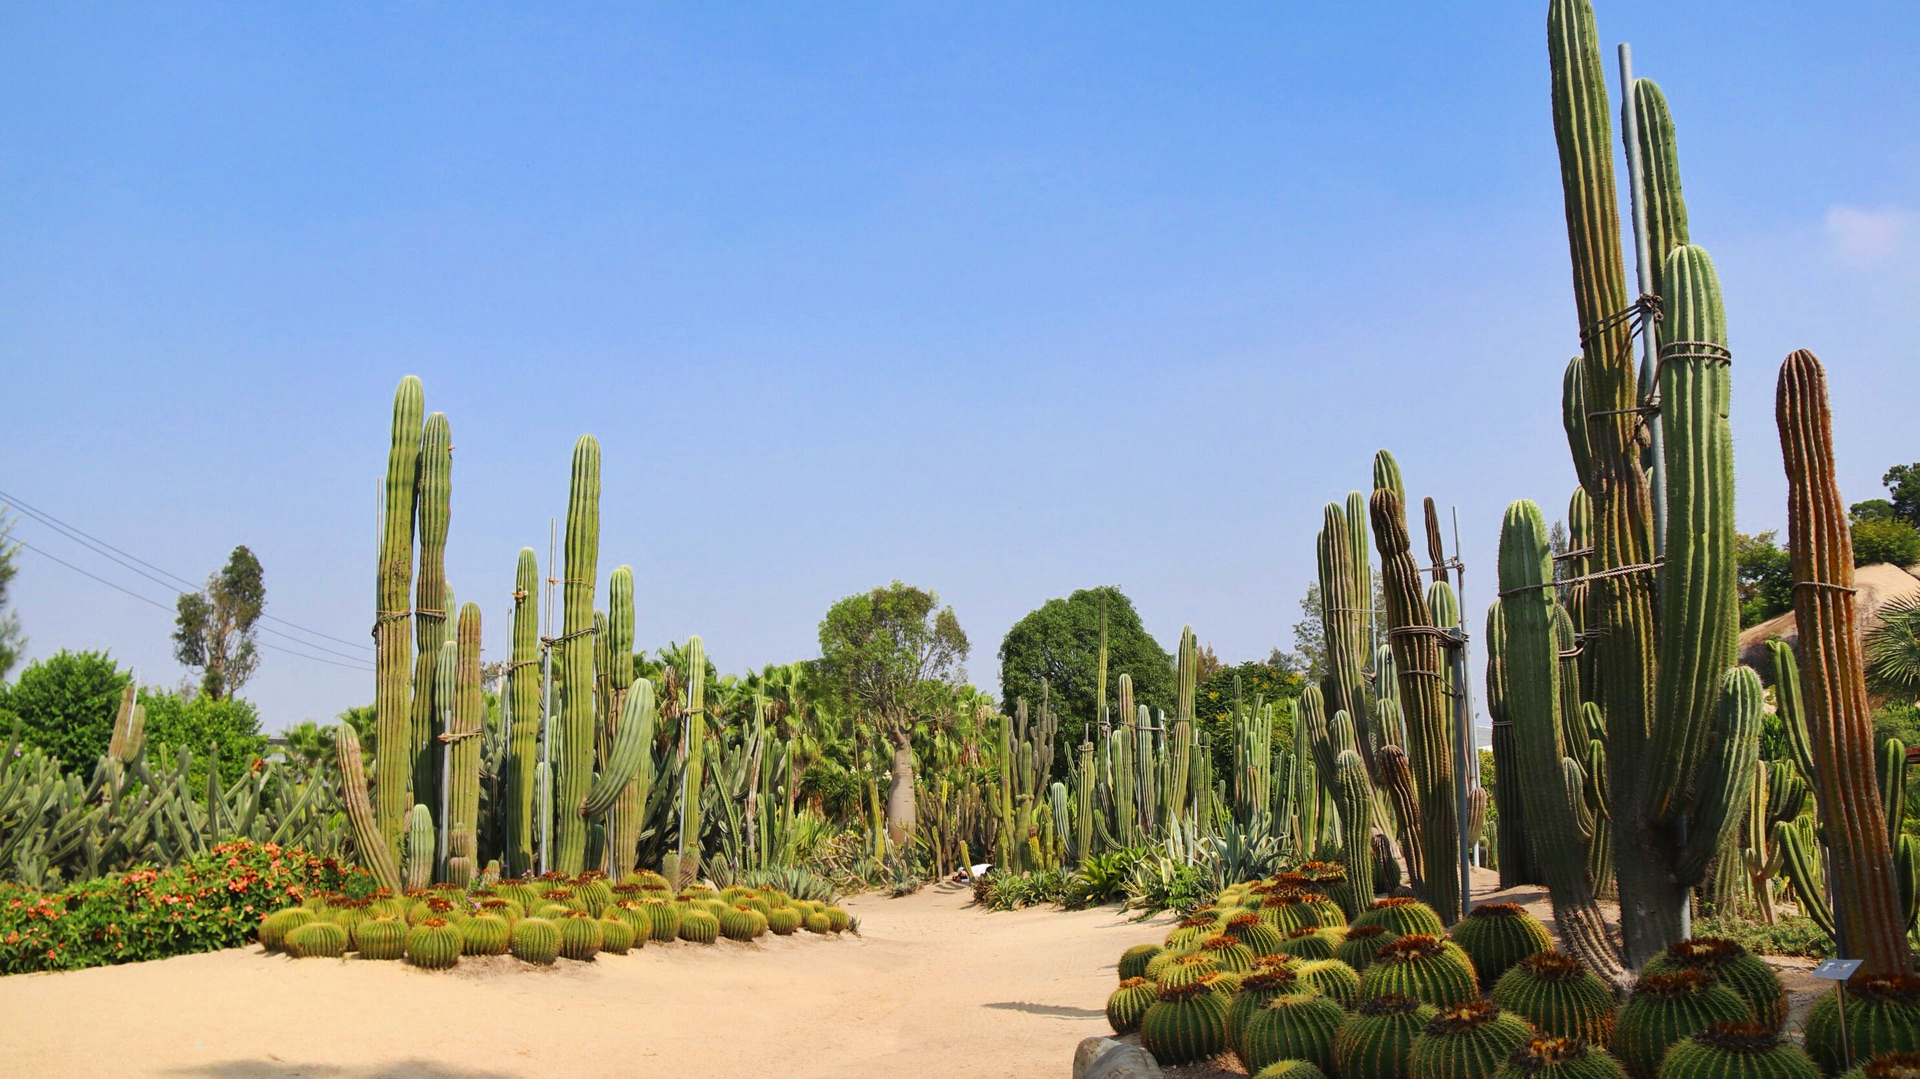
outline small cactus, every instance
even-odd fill
[[[1200,946],[1200,953],[1212,959],[1218,969],[1224,972],[1245,974],[1254,968],[1256,953],[1237,938],[1229,934],[1223,933],[1204,940]]]
[[[1344,1020],[1335,1038],[1335,1073],[1346,1079],[1408,1079],[1412,1043],[1436,1014],[1436,1009],[1409,996],[1390,994],[1362,1001],[1356,1010]]]
[[[660,899],[642,900],[642,908],[650,923],[649,941],[669,942],[678,938],[682,913],[676,905]]]
[[[689,910],[682,918],[679,931],[680,939],[699,944],[714,944],[719,936],[719,921],[714,915],[704,910]],[[809,916],[809,924],[814,916],[820,918],[823,923],[828,922],[825,915]],[[818,931],[822,932],[830,931],[830,922],[827,927]]]
[[[1535,1038],[1533,1030],[1524,1020],[1485,1001],[1478,1000],[1442,1009],[1413,1041],[1409,1059],[1409,1079],[1488,1079],[1513,1053]]]
[[[727,910],[718,916],[718,925],[720,934],[730,940],[749,942],[766,933],[769,927],[766,917],[746,905],[738,905]]]
[[[1545,1037],[1571,1038],[1597,1046],[1610,1043],[1614,1029],[1615,999],[1608,985],[1573,957],[1556,952],[1544,952],[1522,959],[1496,982],[1490,998],[1503,1009],[1525,1018]]]
[[[624,955],[633,947],[635,940],[634,928],[623,919],[612,915],[607,915],[598,920],[602,936],[600,950],[605,953]]]
[[[1843,1074],[1842,1079],[1920,1079],[1920,1053],[1896,1053],[1881,1054]]]
[[[408,925],[398,918],[381,916],[362,920],[355,928],[353,933],[355,945],[360,958],[370,960],[393,961],[404,958]]]
[[[317,915],[314,911],[304,907],[290,907],[265,915],[261,920],[257,933],[258,939],[265,949],[270,952],[283,949],[285,936],[293,929],[315,920]]]
[[[1120,980],[1145,977],[1148,962],[1163,951],[1160,946],[1149,943],[1132,946],[1123,953],[1118,962],[1118,971]]]
[[[456,965],[465,944],[460,928],[442,918],[430,917],[417,922],[406,937],[406,959],[411,965],[430,970],[447,969]]]
[[[1208,1059],[1225,1049],[1225,1016],[1227,1001],[1208,977],[1184,985],[1159,987],[1155,1000],[1142,1018],[1140,1029],[1141,1045],[1162,1065],[1179,1065]]]
[[[808,933],[823,934],[831,932],[831,919],[823,913],[817,912],[810,912],[803,917],[802,926]]]
[[[1715,1079],[1734,1075],[1741,1079],[1821,1079],[1821,1072],[1810,1057],[1798,1047],[1787,1044],[1774,1028],[1760,1023],[1720,1023],[1679,1041],[1666,1053],[1659,1067],[1659,1079]]]
[[[507,920],[494,914],[482,913],[467,919],[457,925],[462,938],[462,954],[479,956],[502,955],[508,952],[512,926]]]
[[[586,911],[571,911],[556,922],[560,935],[560,956],[579,961],[592,961],[601,950],[603,940],[601,923]]]
[[[778,936],[790,936],[799,929],[803,916],[798,910],[790,906],[774,907],[766,916],[769,931]]]
[[[1489,903],[1473,908],[1453,928],[1450,937],[1470,958],[1483,988],[1490,989],[1507,970],[1526,956],[1552,950],[1552,940],[1545,926],[1516,903]]]
[[[1281,953],[1303,961],[1334,959],[1334,940],[1328,931],[1313,927],[1301,927],[1286,933],[1277,950]]]
[[[1401,936],[1416,934],[1444,936],[1446,930],[1437,912],[1422,902],[1409,897],[1389,897],[1375,902],[1352,923],[1356,926],[1378,925]]]
[[[537,965],[552,965],[558,956],[561,942],[559,929],[553,922],[535,917],[529,917],[514,925],[510,938],[510,952],[517,959]]]
[[[1326,1075],[1319,1067],[1307,1061],[1291,1060],[1283,1060],[1272,1063],[1255,1073],[1252,1079],[1327,1079]]]
[[[1225,925],[1225,932],[1246,945],[1255,956],[1279,952],[1283,938],[1280,932],[1253,912],[1249,911],[1229,919]]]
[[[1336,959],[1312,961],[1300,964],[1296,969],[1297,976],[1303,984],[1312,986],[1350,1010],[1357,1006],[1361,998],[1362,976],[1347,964]]]
[[[1404,995],[1435,1006],[1459,1005],[1479,996],[1473,963],[1458,946],[1437,936],[1417,933],[1403,936],[1380,949],[1373,963],[1361,977],[1361,995],[1363,999],[1392,995]]]
[[[1590,1046],[1583,1039],[1551,1036],[1536,1038],[1518,1049],[1494,1075],[1494,1079],[1626,1079],[1626,1074],[1619,1062],[1604,1050]]]
[[[1628,1001],[1620,1009],[1612,1041],[1613,1052],[1634,1079],[1656,1079],[1662,1059],[1672,1045],[1717,1023],[1743,1023],[1751,1020],[1751,1009],[1739,995],[1719,984],[1709,971],[1683,970],[1670,973],[1643,975]]]
[[[1282,1059],[1306,1060],[1328,1072],[1334,1068],[1334,1038],[1347,1015],[1338,1003],[1311,987],[1302,987],[1296,991],[1277,995],[1249,1017],[1241,1034],[1239,1053],[1249,1070],[1257,1071]]]
[[[283,941],[284,950],[293,958],[340,958],[346,953],[349,939],[346,930],[333,921],[313,920],[296,926],[288,931]]]
[[[1771,966],[1734,941],[1711,937],[1697,937],[1677,942],[1648,962],[1645,973],[1666,973],[1686,969],[1699,969],[1711,971],[1718,982],[1741,996],[1752,1009],[1755,1021],[1776,1032],[1784,1026],[1788,1012],[1788,1001],[1783,984]]]
[[[1137,1031],[1147,1010],[1157,998],[1157,990],[1147,979],[1137,976],[1122,981],[1117,989],[1110,995],[1106,1004],[1106,1015],[1115,1034],[1124,1035]]]
[[[1841,986],[1817,999],[1805,1023],[1805,1048],[1828,1075],[1836,1075],[1846,1069],[1849,1049],[1852,1062],[1866,1061],[1891,1053],[1920,1053],[1920,976],[1867,977],[1846,987],[1844,1042],[1837,998]]]
[[[1288,964],[1261,966],[1243,976],[1229,1002],[1226,1020],[1227,1046],[1244,1059],[1246,1054],[1242,1038],[1247,1024],[1253,1016],[1275,998],[1301,989],[1294,967]]]

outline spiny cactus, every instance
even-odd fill
[[[1438,1012],[1432,1007],[1404,995],[1388,995],[1361,1002],[1356,1011],[1344,1020],[1335,1038],[1335,1073],[1346,1079],[1408,1079],[1412,1042]]]
[[[1274,998],[1300,990],[1295,970],[1289,965],[1259,966],[1243,976],[1229,1003],[1226,1019],[1227,1046],[1244,1060],[1247,1052],[1242,1039],[1248,1022]]]
[[[769,930],[776,936],[790,936],[800,928],[803,916],[797,909],[790,907],[778,907],[768,912],[766,916]]]
[[[286,936],[291,930],[316,919],[316,912],[304,907],[291,907],[270,913],[262,917],[256,937],[268,952],[281,950]]]
[[[1434,909],[1416,899],[1405,897],[1391,897],[1376,901],[1353,922],[1354,926],[1377,925],[1401,936],[1416,934],[1443,936],[1446,930]]]
[[[458,927],[462,940],[462,955],[499,955],[508,953],[511,927],[505,919],[491,914],[478,914],[461,922]]]
[[[1412,1043],[1409,1060],[1409,1079],[1488,1079],[1512,1054],[1532,1040],[1535,1032],[1526,1021],[1485,1001],[1477,1000],[1441,1009]]]
[[[1157,998],[1157,989],[1143,977],[1132,977],[1122,981],[1119,986],[1109,997],[1105,1007],[1107,1017],[1114,1032],[1121,1035],[1130,1034],[1138,1030],[1145,1013]]]
[[[1339,1004],[1310,986],[1277,995],[1247,1018],[1237,1050],[1250,1071],[1257,1071],[1282,1059],[1306,1060],[1326,1071],[1333,1070],[1335,1037],[1347,1015]]]
[[[585,911],[569,911],[556,920],[560,935],[560,956],[580,961],[592,961],[600,951],[604,940],[601,922]]]
[[[1333,959],[1334,939],[1330,931],[1309,927],[1302,927],[1285,934],[1277,951],[1303,961]]]
[[[621,918],[609,915],[599,919],[598,923],[601,933],[601,952],[624,955],[635,945],[635,934],[631,925]]]
[[[1484,988],[1490,989],[1506,971],[1526,956],[1552,950],[1552,940],[1544,925],[1518,905],[1510,903],[1486,903],[1474,908],[1453,928],[1450,937],[1470,958]]]
[[[851,916],[844,908],[833,905],[826,906],[825,913],[829,919],[831,931],[838,933],[847,931],[851,925]]]
[[[707,722],[705,702],[705,657],[703,641],[699,636],[690,636],[685,649],[688,670],[682,674],[687,690],[687,700],[683,718],[686,725],[684,737],[685,754],[679,836],[677,850],[677,884],[684,887],[698,877],[701,860],[702,799],[705,759],[704,750]]]
[[[1147,943],[1129,947],[1121,956],[1117,964],[1119,976],[1121,980],[1146,976],[1147,963],[1164,950],[1158,945]]]
[[[403,920],[390,917],[373,917],[362,920],[353,930],[354,943],[360,959],[392,961],[404,958],[406,938],[409,928]]]
[[[431,812],[426,805],[415,805],[409,814],[406,836],[406,886],[410,889],[422,889],[431,883],[434,872],[436,836]]]
[[[1352,750],[1344,750],[1335,758],[1335,775],[1344,839],[1342,851],[1348,881],[1370,882],[1374,876],[1372,844],[1374,792],[1362,755]],[[1344,914],[1356,917],[1363,903],[1360,888],[1347,888]]]
[[[768,929],[767,918],[747,906],[734,906],[718,916],[720,934],[731,940],[746,942],[751,941],[766,933]]]
[[[349,941],[347,930],[333,921],[323,920],[312,920],[291,928],[282,941],[283,948],[289,956],[296,958],[339,958],[346,953]]]
[[[565,810],[575,810],[589,794],[594,760],[593,722],[594,714],[594,618],[593,601],[597,571],[601,477],[599,443],[592,435],[581,435],[573,450],[566,529],[562,636],[556,644],[564,694],[557,726],[559,751],[555,758],[556,803]],[[575,875],[586,868],[588,822],[575,812],[562,811],[554,822],[554,869]]]
[[[1166,963],[1161,965],[1149,964],[1149,973],[1159,986],[1166,986],[1190,984],[1220,970],[1212,957],[1198,952],[1186,952],[1174,956]]]
[[[439,917],[429,917],[416,924],[408,933],[405,944],[407,961],[412,965],[426,969],[446,969],[455,966],[464,948],[462,929],[447,920]]]
[[[532,548],[524,548],[518,553],[513,597],[512,652],[507,674],[506,701],[510,723],[506,782],[508,873],[517,876],[535,869],[534,847],[537,828],[534,781],[539,759],[538,739],[541,704],[541,672],[539,668],[539,574],[536,554]]]
[[[513,928],[510,938],[510,951],[513,956],[523,961],[538,965],[552,965],[560,954],[561,936],[559,928],[553,922],[535,917],[529,917],[518,922]]]
[[[1645,973],[1667,973],[1684,969],[1710,970],[1720,983],[1741,996],[1753,1011],[1754,1019],[1769,1030],[1778,1031],[1785,1025],[1788,1012],[1788,1001],[1783,984],[1771,965],[1752,955],[1737,942],[1716,937],[1695,937],[1675,943],[1648,963]]]
[[[1249,911],[1233,917],[1225,923],[1225,932],[1246,945],[1254,955],[1276,954],[1283,939],[1282,935],[1255,913]]]
[[[1327,1079],[1326,1074],[1317,1066],[1310,1062],[1295,1060],[1281,1060],[1268,1065],[1254,1074],[1254,1079]]]
[[[402,379],[395,392],[385,490],[380,557],[376,575],[377,610],[374,628],[376,659],[376,724],[380,746],[397,748],[411,746],[411,673],[413,662],[410,629],[416,491],[425,399],[420,379],[410,375]],[[377,824],[391,859],[399,856],[409,810],[412,754],[408,752],[382,752],[376,762]]]
[[[1356,1008],[1361,998],[1361,975],[1345,963],[1337,959],[1311,961],[1299,964],[1295,969],[1296,976],[1302,984],[1316,988],[1348,1009]]]
[[[1334,949],[1334,958],[1346,963],[1357,971],[1364,971],[1373,961],[1382,947],[1399,939],[1400,935],[1378,925],[1356,925],[1348,930],[1342,940]]]
[[[1920,1053],[1887,1053],[1875,1057],[1866,1063],[1844,1073],[1843,1079],[1920,1079]]]
[[[1361,995],[1363,999],[1394,995],[1408,996],[1435,1006],[1457,1005],[1476,998],[1478,991],[1473,964],[1463,950],[1442,938],[1425,934],[1408,934],[1381,948],[1374,961],[1361,976]]]
[[[1821,1072],[1812,1059],[1798,1047],[1788,1044],[1775,1029],[1764,1025],[1722,1023],[1680,1040],[1664,1056],[1658,1072],[1660,1079],[1717,1079],[1724,1076],[1737,1076],[1741,1079],[1820,1079]]]
[[[449,789],[447,794],[449,878],[461,884],[471,880],[474,857],[478,850],[479,805],[483,712],[480,659],[481,641],[481,610],[477,603],[467,602],[460,607],[455,632],[456,656],[450,728],[441,736],[448,758]],[[465,859],[464,879],[456,878],[453,858]]]
[[[1550,1036],[1534,1039],[1518,1049],[1494,1075],[1494,1079],[1626,1079],[1626,1074],[1619,1062],[1603,1049],[1593,1046],[1578,1038]]]
[[[1140,1022],[1141,1045],[1161,1064],[1175,1066],[1207,1059],[1225,1049],[1225,1018],[1227,999],[1217,991],[1210,977],[1184,985],[1162,986]]]
[[[1828,1075],[1837,1075],[1854,1062],[1865,1061],[1890,1053],[1920,1053],[1920,978],[1908,975],[1866,977],[1846,986],[1839,986],[1817,999],[1805,1023],[1805,1048]],[[1838,993],[1846,992],[1843,1027]]]
[[[1496,981],[1490,997],[1496,1005],[1531,1022],[1544,1036],[1576,1039],[1597,1045],[1610,1043],[1614,1029],[1615,1001],[1611,988],[1577,959],[1551,950],[1523,958]]]
[[[683,915],[679,931],[679,938],[689,942],[709,945],[715,943],[719,933],[719,923],[717,917],[704,910],[689,910]],[[830,931],[830,920],[824,915],[811,915],[803,922],[811,931],[813,919],[817,917],[826,923],[826,927],[818,931]]]
[[[1235,937],[1224,933],[1209,938],[1201,943],[1199,952],[1212,960],[1218,969],[1224,972],[1245,973],[1254,969],[1255,952]]]
[[[1612,1042],[1613,1052],[1634,1079],[1655,1079],[1663,1056],[1675,1043],[1716,1023],[1743,1023],[1751,1020],[1751,1009],[1737,993],[1717,983],[1712,973],[1701,970],[1682,970],[1671,973],[1643,975],[1628,1001],[1620,1009]]]

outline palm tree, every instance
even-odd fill
[[[1878,610],[1879,622],[1865,633],[1866,673],[1869,687],[1877,693],[1888,695],[1902,694],[1920,704],[1920,594],[1891,601]]]

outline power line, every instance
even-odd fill
[[[121,556],[177,582],[190,591],[198,591],[195,583],[129,553],[22,501],[5,491],[0,489],[0,501],[17,507],[34,519],[53,528],[105,557],[169,589],[181,591],[176,585],[158,579],[138,567],[121,560]],[[318,631],[263,612],[262,619],[290,627],[303,633],[367,652],[374,651],[371,646]],[[337,655],[342,653],[280,633],[304,647],[316,648]]]
[[[147,596],[140,594],[45,551],[23,540],[17,540],[19,546],[51,561],[169,614],[175,613],[174,609]],[[255,641],[258,646],[313,661],[373,674],[373,667],[356,663],[345,663],[307,654],[288,647]]]

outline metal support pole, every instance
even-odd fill
[[[1456,594],[1459,608],[1463,613],[1462,624],[1454,628],[1450,650],[1453,670],[1455,728],[1453,746],[1457,819],[1459,823],[1459,872],[1462,916],[1472,909],[1472,869],[1475,838],[1466,834],[1466,826],[1470,816],[1470,769],[1473,709],[1468,670],[1468,635],[1465,629],[1464,563],[1459,557],[1456,508],[1454,515],[1456,534],[1454,564],[1458,583]]]
[[[539,851],[539,868],[542,874],[550,871],[550,855],[552,824],[551,814],[552,766],[551,740],[552,736],[552,644],[542,642],[543,696],[539,735],[541,750],[541,762],[549,771],[549,796],[540,800],[537,810],[540,834]],[[554,575],[557,552],[557,518],[550,518],[550,551],[544,615],[546,637],[551,640],[553,627],[553,593],[557,579]]]

